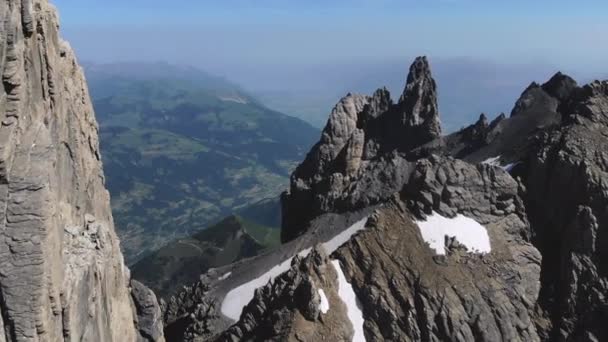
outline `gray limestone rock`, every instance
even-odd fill
[[[128,287],[129,273],[125,266],[113,225],[108,192],[105,187],[100,157],[97,125],[83,74],[69,45],[59,37],[57,12],[46,0],[8,0],[0,3],[0,122],[0,254],[0,340],[9,342],[42,341],[136,341],[137,335]]]

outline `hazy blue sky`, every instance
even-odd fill
[[[122,59],[163,59],[207,65],[212,68],[248,63],[309,64],[349,60],[377,60],[426,54],[438,57],[469,57],[511,63],[545,62],[567,65],[580,64],[589,67],[600,67],[608,58],[608,1],[522,0],[495,1],[491,0],[260,0],[177,0],[54,0],[60,10],[63,30],[83,58],[103,60]]]
[[[608,19],[608,0],[596,0],[298,0],[54,0],[60,11],[63,32],[77,52],[81,60],[97,62],[133,61],[167,61],[174,64],[189,64],[225,77],[240,84],[280,110],[295,113],[307,106],[322,118],[337,99],[348,91],[371,93],[376,87],[387,85],[395,92],[402,90],[408,65],[415,56],[428,55],[440,85],[440,98],[446,116],[460,117],[465,114],[456,114],[456,108],[474,118],[482,110],[491,113],[508,110],[521,91],[533,80],[542,82],[559,69],[585,81],[590,78],[608,77]]]

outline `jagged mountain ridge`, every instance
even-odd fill
[[[606,159],[603,152],[608,110],[607,82],[596,82],[580,87],[570,78],[559,73],[544,85],[533,84],[522,94],[509,118],[503,115],[489,123],[484,114],[477,123],[456,133],[439,138],[433,125],[412,125],[421,112],[411,108],[433,108],[432,83],[419,81],[431,78],[429,65],[422,57],[413,64],[414,75],[419,75],[416,65],[423,66],[423,77],[409,77],[406,89],[415,101],[405,113],[397,110],[385,88],[370,97],[348,94],[334,109],[320,141],[292,176],[290,191],[283,196],[283,245],[280,251],[228,267],[234,278],[220,279],[219,275],[209,274],[171,300],[164,313],[167,335],[187,341],[274,340],[352,340],[356,328],[344,310],[344,299],[335,296],[339,281],[327,267],[338,261],[359,302],[364,322],[362,327],[366,340],[527,341],[600,341],[608,338],[606,327],[601,322],[608,312],[605,248]],[[366,227],[327,257],[324,245],[303,258],[295,256],[291,268],[256,293],[236,323],[225,316],[224,305],[231,289],[238,288],[285,259],[338,235],[361,217],[369,217]],[[448,223],[463,216],[486,228],[492,249],[488,254],[477,253],[460,240],[446,237],[443,245],[445,256],[432,252],[420,226],[441,216]],[[380,127],[391,121],[391,129],[401,127],[401,134],[376,135],[372,127]],[[321,313],[320,289],[329,297],[329,311]],[[432,122],[438,122],[438,111],[426,110],[434,113]]]
[[[100,158],[97,124],[83,73],[69,44],[61,39],[58,32],[59,21],[55,8],[44,0],[9,0],[0,2],[0,70],[2,81],[0,92],[0,202],[2,209],[0,231],[0,342],[67,341],[164,341],[160,309],[154,294],[144,287],[131,283],[116,236]]]

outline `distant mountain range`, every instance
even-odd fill
[[[112,198],[112,208],[125,255],[130,264],[172,240],[192,234],[230,214],[266,198],[274,198],[287,187],[289,174],[320,134],[318,130],[301,120],[269,109],[239,87],[228,81],[192,68],[177,67],[165,63],[145,64],[87,65],[85,70],[99,123],[105,173]]]

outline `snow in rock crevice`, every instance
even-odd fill
[[[256,289],[260,288],[273,281],[277,277],[290,269],[293,257],[291,257],[272,268],[257,278],[252,280],[233,289],[226,294],[221,306],[221,311],[223,315],[235,321],[238,321],[243,309],[254,297]],[[347,229],[328,241],[322,244],[327,253],[331,254],[350,239],[355,234],[365,228],[368,217],[365,218],[355,223]],[[312,248],[308,248],[297,253],[301,258],[305,257],[311,252]]]
[[[520,162],[514,162],[516,163],[512,163],[502,166],[502,169],[510,173],[516,166],[520,164]]]
[[[222,275],[222,276],[217,279],[220,281],[222,281],[227,279],[231,276],[232,272],[228,272]]]
[[[495,157],[489,158],[481,162],[481,164],[489,165],[499,167],[503,169],[503,170],[507,172],[511,172],[515,166],[516,166],[521,162],[508,163],[510,164],[503,165],[501,162],[502,156],[499,156]]]
[[[329,302],[325,293],[323,289],[318,289],[318,293],[320,297],[320,303],[319,308],[322,313],[325,314],[329,311],[330,307]]]
[[[340,264],[340,261],[336,260],[331,260],[332,263],[338,275],[338,295],[347,307],[347,315],[353,327],[354,333],[352,340],[352,342],[366,342],[363,328],[364,324],[363,314],[358,304],[357,298],[351,284],[347,281]]]
[[[494,166],[500,166],[500,160],[502,156],[499,156],[495,157],[489,158],[481,162],[481,164],[489,165]]]
[[[445,241],[446,237],[455,237],[458,242],[467,247],[469,252],[478,253],[491,253],[491,248],[490,239],[486,228],[474,220],[460,214],[453,218],[446,218],[435,212],[424,221],[416,221],[423,238],[438,255],[445,255]]]

